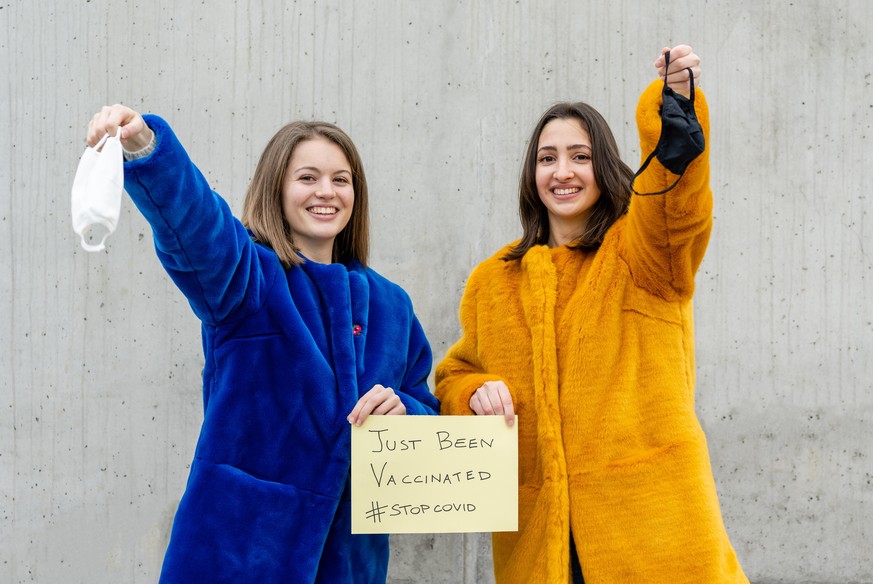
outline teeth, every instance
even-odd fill
[[[572,194],[578,192],[579,188],[566,188],[562,189],[554,189],[554,193],[557,195],[565,195]]]
[[[313,207],[309,208],[309,212],[316,214],[323,215],[331,215],[337,212],[336,208],[330,207]]]

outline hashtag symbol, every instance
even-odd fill
[[[371,502],[371,509],[366,512],[366,519],[372,519],[374,523],[381,523],[381,517],[384,513],[384,509],[387,509],[387,505],[380,506],[378,502]]]

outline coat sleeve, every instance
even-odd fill
[[[708,106],[703,92],[698,89],[695,93],[695,112],[703,130],[706,143],[705,150],[688,167],[678,184],[664,195],[644,196],[634,195],[630,205],[623,255],[629,266],[634,280],[637,285],[667,300],[690,298],[694,289],[694,276],[702,260],[708,242],[712,224],[712,192],[710,187],[709,132]],[[643,159],[655,149],[661,133],[660,107],[663,82],[657,79],[641,95],[636,114]],[[655,157],[649,166],[636,180],[635,189],[642,193],[661,191],[677,180]]]
[[[428,384],[428,379],[432,366],[432,354],[422,326],[417,318],[413,314],[407,353],[407,367],[401,387],[396,392],[406,408],[408,415],[438,415],[440,411],[440,404],[436,397],[431,393]]]
[[[125,162],[125,189],[152,228],[158,258],[172,279],[185,295],[196,314],[204,323],[214,325],[231,318],[242,311],[249,313],[258,310],[266,294],[267,283],[274,280],[279,270],[273,265],[271,274],[265,274],[257,247],[251,240],[245,228],[232,214],[226,202],[210,188],[206,180],[190,159],[168,124],[157,116],[147,115],[143,117],[156,136],[156,148],[148,157]]]
[[[502,377],[485,371],[479,357],[478,314],[479,307],[478,296],[480,266],[470,276],[461,301],[460,310],[461,337],[449,350],[437,367],[435,375],[436,389],[435,393],[441,404],[441,413],[445,415],[470,415],[474,413],[468,404],[474,392],[487,381],[505,381]]]

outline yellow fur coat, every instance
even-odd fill
[[[560,279],[554,263],[560,255],[544,246],[532,247],[520,261],[502,261],[506,248],[478,266],[469,278],[460,308],[462,336],[436,369],[437,394],[445,415],[473,414],[468,404],[472,394],[484,381],[502,379],[510,389],[519,419],[519,532],[493,534],[494,567],[498,583],[561,583],[569,581],[569,538],[572,531],[587,584],[699,584],[748,583],[727,537],[722,521],[705,439],[694,410],[695,376],[691,301],[696,271],[704,255],[713,220],[708,149],[691,164],[676,188],[662,196],[634,197],[628,214],[614,224],[597,252],[564,252],[579,258],[563,261]],[[661,82],[654,82],[641,96],[637,112],[642,154],[652,152],[660,135]],[[640,192],[660,191],[676,179],[655,159],[636,185]],[[698,90],[695,109],[708,141],[709,119],[705,96]],[[566,301],[556,323],[556,297]]]

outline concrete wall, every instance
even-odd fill
[[[410,291],[439,359],[457,335],[456,309],[466,276],[475,264],[518,233],[515,186],[523,145],[539,113],[557,99],[584,99],[605,113],[631,166],[640,160],[632,116],[637,96],[652,77],[651,63],[663,45],[690,42],[704,58],[703,86],[711,103],[716,229],[697,284],[698,409],[709,443],[727,528],[748,575],[756,582],[826,583],[873,582],[873,228],[871,182],[873,127],[873,5],[865,0],[793,1],[508,1],[282,0],[217,1],[2,0],[0,12],[0,298],[0,405],[0,582],[155,582],[174,510],[183,489],[202,414],[199,377],[202,363],[198,324],[154,257],[149,229],[127,200],[107,253],[83,253],[70,227],[69,192],[90,115],[104,103],[120,102],[167,117],[210,180],[238,213],[257,155],[278,125],[295,118],[327,118],[346,128],[361,149],[371,182],[374,266]],[[490,582],[489,539],[482,535],[394,537],[390,582]]]

